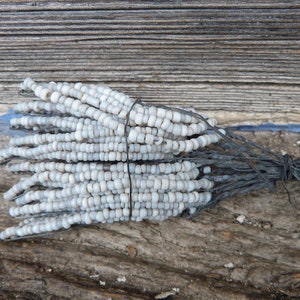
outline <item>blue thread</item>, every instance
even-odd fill
[[[254,131],[273,131],[271,132],[286,131],[291,132],[300,133],[300,124],[279,124],[267,123],[263,123],[265,124],[257,125],[240,125],[227,127],[226,129],[237,131],[253,132]]]
[[[0,135],[13,136],[22,136],[26,135],[26,132],[24,130],[18,129],[20,130],[12,129],[10,127],[10,123],[11,119],[21,117],[22,117],[25,115],[16,113],[13,109],[9,109],[7,114],[1,115],[0,116]]]

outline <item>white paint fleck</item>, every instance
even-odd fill
[[[230,268],[231,269],[235,268],[235,265],[231,262],[229,263],[224,265],[225,268]]]
[[[106,282],[105,281],[101,281],[100,279],[99,283],[101,286],[105,286],[106,284]]]
[[[119,283],[125,283],[126,281],[126,277],[124,276],[120,277],[118,277],[117,280]]]
[[[246,217],[243,215],[241,215],[237,217],[236,220],[241,224],[245,223]]]

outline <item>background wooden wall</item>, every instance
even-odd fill
[[[147,101],[192,105],[202,111],[209,110],[217,113],[221,122],[227,122],[258,119],[281,121],[297,121],[300,110],[299,102],[300,88],[299,47],[300,23],[298,1],[204,1],[196,1],[20,1],[0,2],[0,73],[1,111],[6,110],[7,105],[20,101],[17,92],[19,82],[26,76],[31,76],[37,80],[102,82]]]
[[[300,109],[300,3],[296,0],[262,0],[137,1],[26,1],[0,1],[0,113],[5,113],[13,104],[23,100],[18,94],[18,85],[27,75],[37,80],[101,82],[145,101],[194,107],[217,117],[220,124],[273,122],[281,123],[294,122],[299,123]],[[117,224],[80,228],[54,236],[9,243],[0,242],[0,299],[134,299],[151,299],[173,294],[172,299],[291,299],[300,295],[300,277],[299,212],[288,204],[284,191],[280,187],[276,195],[271,195],[267,191],[227,201],[191,221],[177,219],[159,223]],[[281,133],[251,136],[255,140],[260,141],[279,151],[288,150],[299,156],[299,148],[296,143],[300,136]],[[1,191],[5,191],[16,180],[2,168],[0,182]],[[7,204],[1,201],[0,228],[12,223],[6,212]],[[299,187],[295,184],[289,187],[295,200],[299,200]],[[241,214],[246,216],[246,224],[240,224],[235,220]],[[228,263],[233,263],[234,268],[228,268]],[[1,137],[2,143],[8,139]]]

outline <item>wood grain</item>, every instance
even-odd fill
[[[232,115],[224,120],[224,112],[242,112],[246,121],[260,121],[265,118],[269,120],[270,113],[277,113],[276,122],[294,121],[299,114],[299,59],[300,7],[297,1],[203,1],[136,1],[58,2],[41,1],[37,2],[19,1],[15,3],[0,2],[0,69],[0,90],[7,89],[0,101],[5,104],[19,102],[20,98],[16,92],[16,85],[28,75],[38,80],[101,82],[119,89],[145,101],[163,102],[167,104],[192,105],[200,110],[218,112],[222,120],[231,122]],[[261,113],[256,119],[256,115],[247,118],[247,113]]]
[[[27,100],[18,95],[18,85],[27,75],[38,81],[76,81],[104,83],[143,101],[192,107],[217,117],[220,124],[275,122],[276,123],[299,122],[300,108],[300,1],[270,0],[166,1],[30,1],[0,1],[0,114],[4,113],[16,103]],[[154,222],[128,223],[82,227],[49,237],[0,243],[0,299],[145,299],[174,294],[171,299],[290,299],[300,296],[300,276],[299,211],[288,204],[285,190],[279,185],[275,195],[266,191],[228,200],[198,216],[194,220],[174,219],[159,223]],[[299,157],[299,134],[277,133],[255,133],[246,137],[283,153],[287,151]],[[6,172],[1,166],[0,192],[4,192],[20,178]],[[0,201],[0,230],[13,223],[7,213],[9,203]],[[288,186],[295,201],[299,204],[299,184],[293,183]],[[244,225],[236,222],[239,215],[247,217]],[[1,136],[1,145],[5,145],[8,137]]]
[[[162,222],[121,223],[80,227],[54,235],[11,242],[1,242],[1,293],[10,299],[9,295],[26,295],[31,299],[54,297],[62,299],[136,299],[151,299],[163,293],[178,292],[172,299],[291,299],[300,295],[299,233],[300,219],[299,211],[288,203],[287,195],[279,184],[276,193],[272,194],[267,191],[258,192],[228,200],[190,220],[180,218],[172,219]],[[268,140],[265,133],[246,136],[279,152],[278,141],[284,142],[290,153],[297,151],[292,139],[297,138],[296,134],[286,133],[280,136],[274,133]],[[1,229],[13,223],[6,213],[9,203],[1,202],[0,207]],[[20,178],[7,172],[2,168],[4,181],[0,188],[5,190]],[[294,202],[299,203],[299,183],[288,184]],[[236,219],[241,215],[245,216],[245,222],[241,225]],[[131,255],[133,249],[135,254]]]

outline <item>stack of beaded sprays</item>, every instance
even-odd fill
[[[6,228],[0,235],[0,239],[14,239],[43,234],[62,229],[66,229],[75,224],[110,223],[120,221],[164,220],[169,217],[180,215],[186,211],[192,214],[202,208],[218,202],[237,193],[243,193],[256,189],[273,186],[274,181],[285,175],[300,180],[299,165],[281,156],[276,155],[267,150],[257,156],[257,148],[217,127],[215,119],[200,115],[193,111],[148,104],[135,100],[106,86],[64,83],[38,83],[27,77],[21,85],[22,91],[32,91],[36,97],[30,102],[24,102],[16,105],[15,111],[25,116],[11,120],[11,127],[33,132],[24,136],[11,138],[9,147],[0,151],[0,163],[6,163],[13,159],[14,163],[6,165],[10,171],[27,175],[4,194],[4,199],[15,202],[9,211],[11,216],[23,219],[17,226]]]
[[[7,166],[10,171],[28,174],[4,194],[4,199],[13,201],[15,205],[9,209],[10,216],[23,218],[18,226],[8,228],[0,234],[0,240],[38,234],[69,228],[72,224],[88,224],[100,222],[155,220],[163,220],[169,217],[178,215],[188,208],[192,211],[210,201],[213,182],[202,176],[210,171],[209,167],[198,168],[197,163],[173,158],[180,153],[193,151],[218,141],[220,137],[219,132],[208,131],[208,127],[215,127],[216,120],[204,116],[200,119],[182,110],[170,110],[165,108],[146,105],[105,86],[51,82],[47,84],[40,84],[27,77],[21,85],[22,90],[33,92],[36,97],[32,102],[24,102],[15,106],[14,110],[25,116],[12,119],[10,124],[15,128],[21,128],[32,131],[34,134],[11,138],[9,147],[0,152],[0,158],[3,162],[14,158],[23,160]]]

